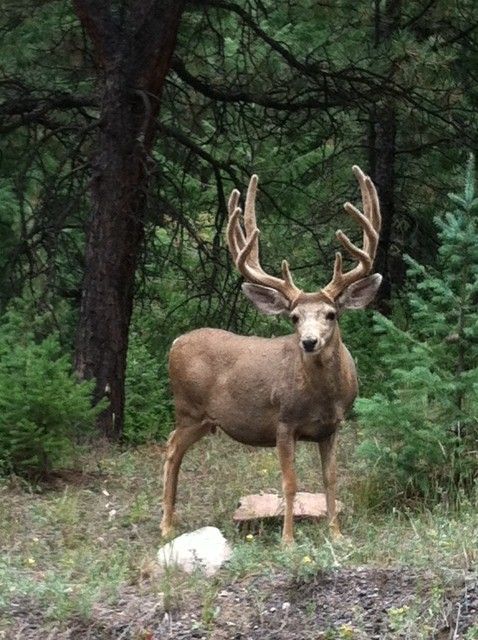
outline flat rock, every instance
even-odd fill
[[[284,499],[280,496],[276,494],[252,494],[241,497],[238,507],[234,514],[233,519],[236,522],[240,522],[271,518],[275,518],[283,516],[285,507]],[[294,503],[294,517],[301,518],[309,518],[318,519],[327,517],[326,501],[325,494],[319,493],[297,492]],[[336,501],[336,509],[339,514],[343,508],[342,502]]]
[[[232,553],[232,549],[220,530],[215,527],[208,526],[177,537],[159,549],[157,556],[158,563],[162,567],[178,566],[189,574],[198,569],[209,576],[213,575],[225,561],[229,559]]]

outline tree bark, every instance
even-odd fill
[[[94,403],[107,396],[110,406],[98,417],[98,428],[108,439],[119,439],[123,431],[124,388],[129,327],[133,305],[136,266],[143,237],[143,221],[148,183],[149,154],[155,139],[155,121],[158,114],[162,90],[175,45],[184,2],[173,0],[137,1],[131,6],[126,24],[120,25],[106,3],[98,3],[93,0],[74,0],[74,7],[93,44],[101,74],[102,94],[99,133],[92,159],[92,173],[91,190],[92,212],[87,234],[84,279],[76,345],[76,369],[80,377],[86,379],[95,378]]]
[[[382,216],[382,226],[375,264],[375,270],[383,275],[383,281],[377,299],[377,305],[384,312],[389,312],[388,305],[391,296],[393,283],[393,274],[390,269],[390,250],[392,243],[392,231],[395,214],[395,157],[396,115],[393,105],[385,104],[373,109],[371,119],[369,145],[369,161],[371,176],[377,188]]]
[[[378,191],[382,215],[382,227],[375,265],[375,269],[383,275],[383,283],[380,289],[376,300],[378,308],[385,314],[389,313],[389,303],[391,298],[394,281],[395,270],[391,268],[390,251],[392,244],[392,232],[395,215],[395,160],[397,127],[395,106],[391,98],[378,102],[370,111],[370,118],[368,142],[370,172]],[[379,0],[375,0],[374,32],[375,48],[387,43],[398,26],[401,13],[401,0],[387,0],[382,8]]]

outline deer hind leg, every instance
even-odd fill
[[[295,440],[293,434],[288,432],[285,427],[282,431],[279,427],[277,437],[277,450],[282,473],[282,485],[285,504],[285,509],[282,539],[283,544],[290,544],[294,542],[293,523],[293,511],[294,501],[297,490],[297,483],[294,463],[295,451]]]
[[[164,468],[163,501],[163,514],[160,527],[162,536],[165,537],[170,535],[172,531],[172,523],[176,498],[178,475],[181,463],[184,455],[188,448],[202,437],[211,431],[212,426],[210,424],[200,423],[193,426],[177,426],[170,436],[167,443],[166,456]]]
[[[322,471],[326,497],[326,502],[329,526],[332,536],[336,538],[341,536],[339,524],[336,512],[336,445],[337,435],[334,434],[319,443],[319,447],[322,466]]]

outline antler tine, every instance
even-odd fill
[[[346,202],[344,207],[348,214],[352,217],[362,226],[363,232],[362,249],[350,241],[347,235],[340,230],[335,233],[342,246],[359,262],[355,267],[346,273],[342,272],[342,255],[338,252],[335,259],[333,278],[322,291],[332,299],[336,299],[347,286],[369,274],[372,268],[378,245],[381,222],[381,218],[378,197],[375,187],[370,177],[365,175],[359,166],[355,165],[351,168],[359,183],[363,205],[363,213],[350,203]]]
[[[367,176],[366,184],[370,195],[372,211],[372,218],[374,229],[376,228],[378,236],[381,228],[382,217],[381,219],[380,206],[377,191],[371,179]],[[377,246],[378,244],[378,237],[377,239]]]
[[[240,194],[240,193],[237,189],[233,189],[229,197],[228,204],[228,208],[229,218],[233,213],[238,205]]]
[[[381,222],[379,203],[377,193],[374,185],[369,176],[365,175],[358,165],[353,165],[352,170],[358,181],[360,187],[365,215],[367,219],[371,224],[374,232],[366,234],[365,229],[363,239],[364,245],[364,249],[375,256],[378,240],[378,232],[375,232],[375,229],[380,230]]]
[[[263,269],[259,260],[259,244],[258,240],[260,232],[257,226],[255,210],[255,200],[257,191],[258,177],[254,174],[251,178],[248,186],[244,212],[244,233],[240,221],[242,210],[238,205],[239,199],[239,193],[236,189],[232,191],[228,204],[229,219],[226,233],[229,249],[234,262],[239,272],[250,282],[273,288],[283,294],[288,300],[293,301],[299,294],[301,290],[297,288],[293,282],[288,263],[284,260],[282,264],[282,279],[267,274]]]
[[[238,190],[234,189],[231,193],[228,202],[228,212],[229,216],[226,234],[229,248],[234,261],[236,261],[238,255],[245,243],[244,235],[238,222],[241,212],[241,210],[238,205],[240,194]]]
[[[257,174],[253,174],[250,179],[247,191],[244,212],[244,224],[247,237],[251,236],[257,228],[255,209],[255,202],[257,190],[258,178]],[[259,264],[258,237],[251,247],[250,256],[250,261],[258,265]]]
[[[226,232],[227,241],[233,261],[236,262],[239,254],[246,242],[238,220],[242,211],[238,206],[230,214]]]

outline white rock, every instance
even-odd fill
[[[177,566],[190,573],[199,568],[209,576],[214,574],[225,561],[229,559],[232,553],[232,549],[220,531],[215,527],[208,526],[179,536],[159,549],[157,557],[159,565],[163,567]]]

